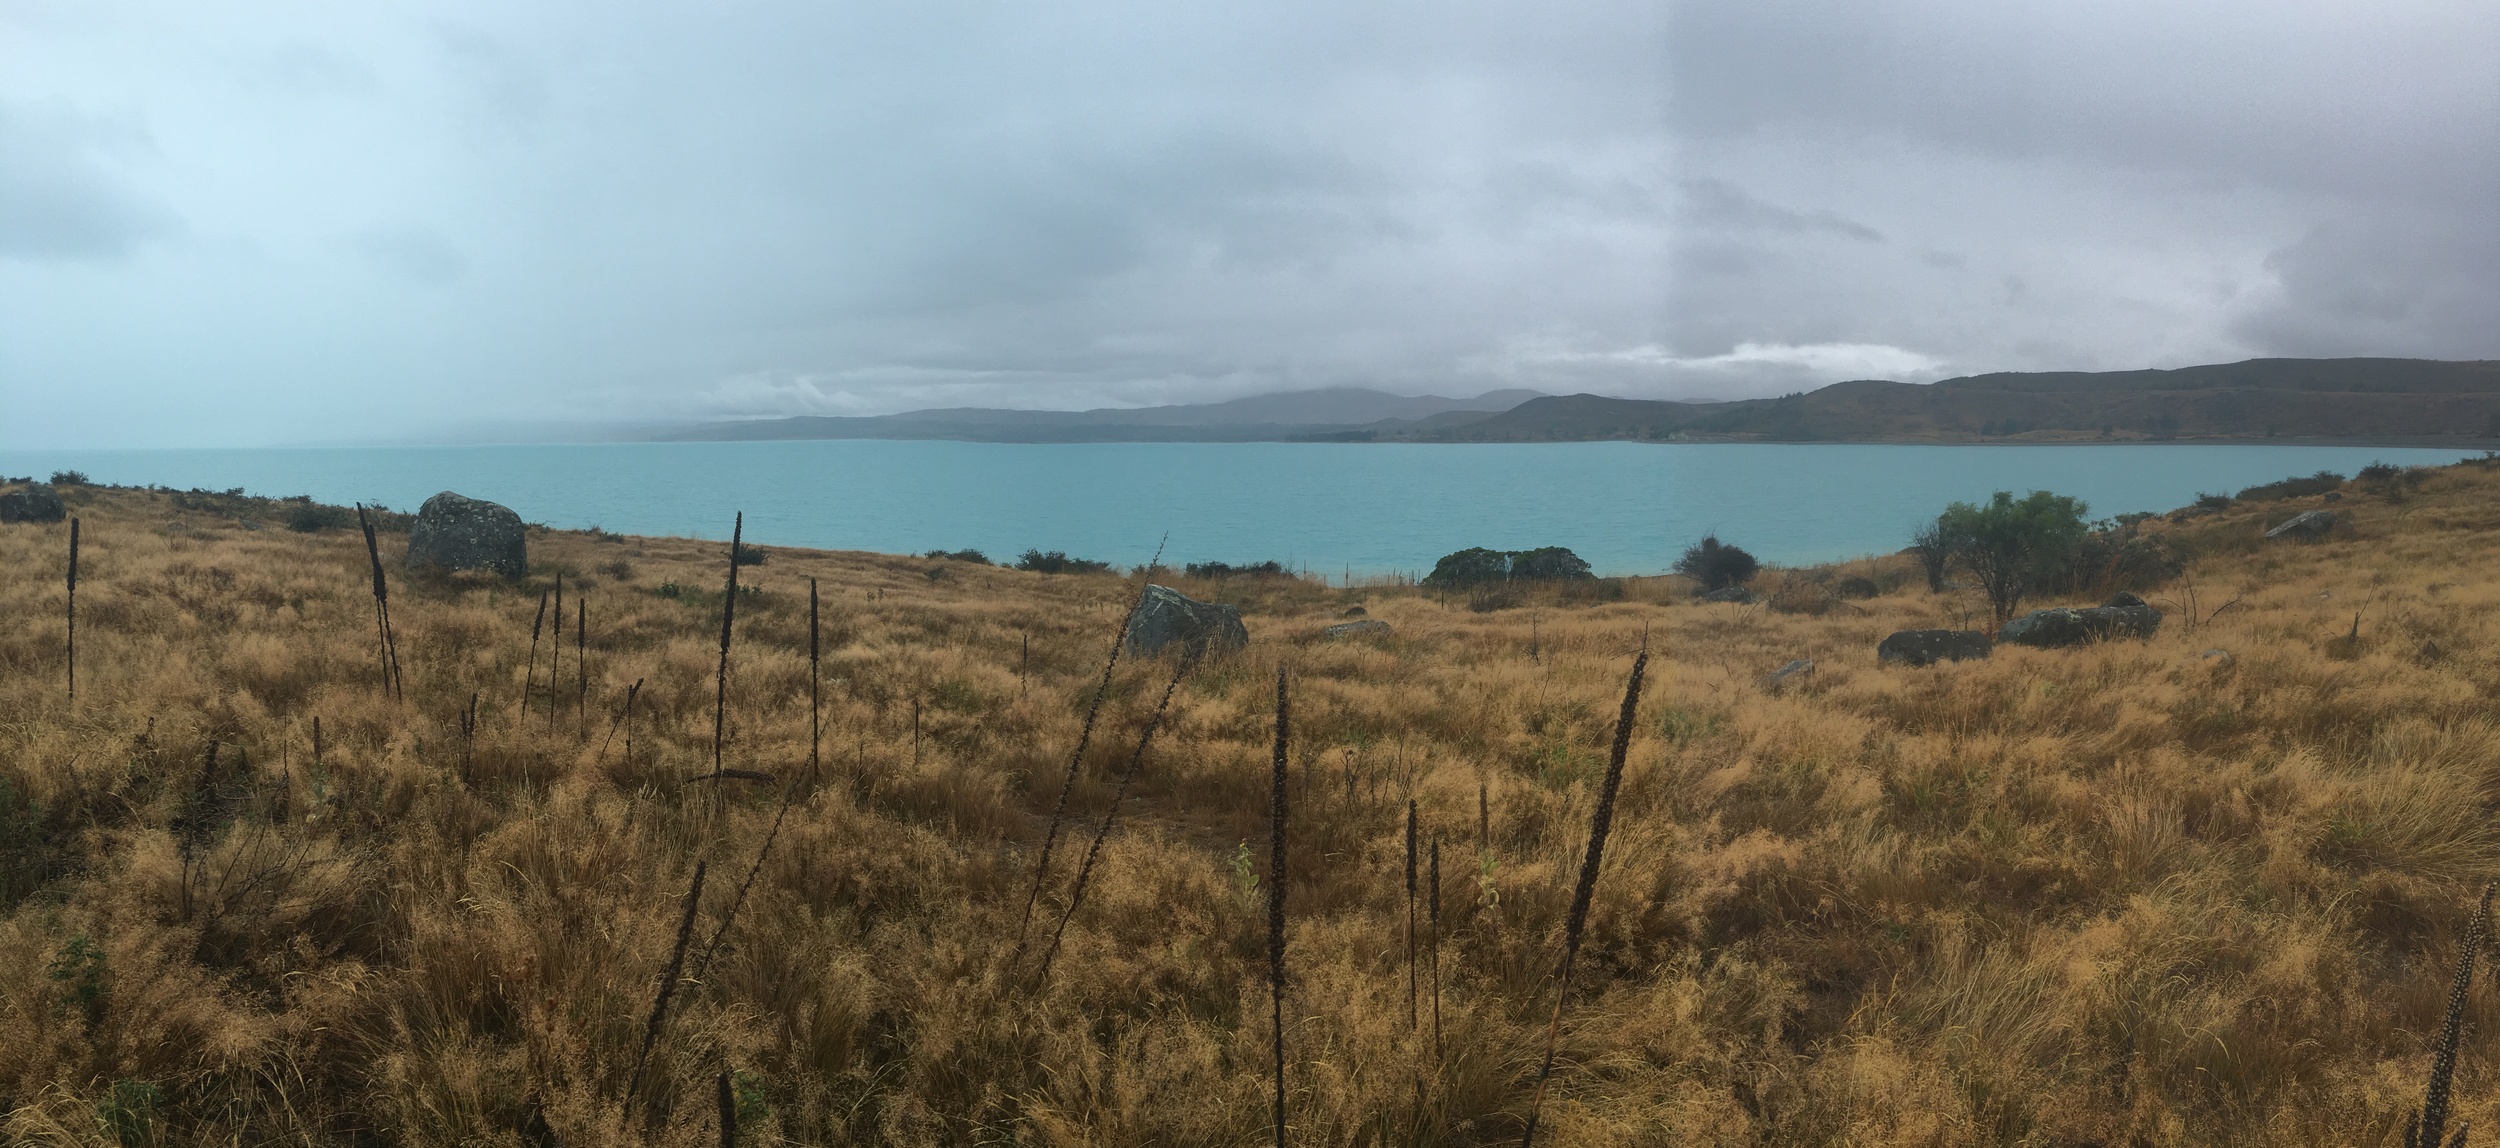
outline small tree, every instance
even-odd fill
[[[1932,521],[1919,527],[1913,534],[1907,552],[1918,561],[1926,577],[1928,588],[1931,593],[1941,593],[1944,588],[1944,576],[1952,557],[1945,547],[1939,524]]]
[[[1459,587],[1506,581],[1510,574],[1510,556],[1505,552],[1478,547],[1472,547],[1443,556],[1424,580],[1425,584],[1437,587]]]
[[[1985,506],[1956,502],[1937,519],[1938,537],[1945,551],[1978,579],[1992,606],[1993,630],[2001,629],[2025,596],[2055,579],[2068,569],[2087,532],[2085,503],[2074,498],[2036,490],[2020,501],[2000,490]]]
[[[1759,571],[1759,561],[1742,548],[1722,543],[1712,534],[1686,550],[1672,567],[1672,571],[1696,579],[1705,593],[1743,585]]]
[[[1546,581],[1575,581],[1590,580],[1594,578],[1591,566],[1566,547],[1544,547],[1510,554],[1509,576],[1515,580]]]

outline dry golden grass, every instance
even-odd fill
[[[711,866],[693,938],[713,935],[776,817],[772,783],[685,784],[710,768],[721,544],[540,533],[526,585],[410,582],[391,568],[405,703],[380,696],[368,570],[356,532],[255,530],[147,492],[84,490],[78,702],[63,700],[63,526],[0,526],[0,1093],[12,1139],[46,1143],[711,1143],[716,1073],[730,1071],[747,1143],[1249,1145],[1267,1142],[1269,1101],[1264,871],[1275,671],[1290,670],[1294,697],[1287,1018],[1292,1140],[1303,1145],[1515,1142],[1544,1040],[1560,931],[1627,669],[1645,634],[1655,655],[1542,1116],[1543,1144],[2393,1144],[2416,1103],[2474,889],[2500,876],[2500,743],[2492,702],[2500,686],[2500,471],[2457,467],[2391,500],[2353,489],[2350,534],[2316,546],[2257,545],[2258,529],[2316,501],[2237,510],[2175,527],[2205,548],[2158,639],[1915,670],[1877,667],[1871,650],[1890,629],[1951,624],[1974,606],[1918,587],[1814,617],[1691,603],[1673,582],[1633,581],[1619,601],[1545,601],[1479,614],[1410,590],[1246,581],[1183,586],[1243,604],[1254,644],[1186,679],[1045,984],[1008,964],[1044,821],[1131,582],[773,547],[737,617],[726,764],[797,780],[796,804],[702,982],[684,984],[631,1107],[623,1098],[695,863]],[[1443,1056],[1406,1020],[1404,814],[1410,796],[1451,855],[1441,894]],[[555,721],[520,697],[536,600],[557,572],[588,601],[590,707],[574,708],[571,634]],[[1083,837],[1104,806],[1171,665],[1124,658],[1061,835]],[[2476,983],[2458,1087],[2460,1116],[2500,1120],[2500,995]],[[824,583],[827,763],[804,778],[807,576]],[[1356,601],[1394,628],[1388,638],[1329,643],[1318,632]],[[1054,920],[1079,849],[1062,848],[1037,919]],[[476,693],[480,724],[465,785],[459,716]],[[1795,657],[1820,668],[1776,693],[1761,675]],[[1478,784],[1490,786],[1490,848],[1476,857]],[[636,679],[634,720],[604,740]]]

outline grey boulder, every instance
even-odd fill
[[[0,495],[0,522],[52,523],[62,521],[66,515],[66,507],[56,490],[49,485],[32,484]]]
[[[1927,666],[1946,660],[1985,659],[1992,653],[1992,643],[1985,634],[1977,631],[1932,629],[1897,631],[1883,640],[1877,650],[1879,662]]]
[[[2325,538],[2331,533],[2336,523],[2334,513],[2322,510],[2306,511],[2267,531],[2264,537],[2269,540],[2288,538],[2303,541],[2313,541]]]
[[[519,516],[505,506],[444,491],[426,500],[409,532],[407,560],[411,567],[432,567],[447,571],[482,569],[516,579],[526,572],[526,530]]]
[[[2033,611],[2007,623],[2001,632],[2000,641],[2042,648],[2069,647],[2099,640],[2123,638],[2150,639],[2158,630],[2164,614],[2132,593],[2121,592],[2096,608],[2053,608]]]
[[[1766,686],[1775,692],[1779,690],[1793,679],[1809,676],[1814,672],[1815,664],[1812,660],[1798,659],[1789,662],[1766,675],[1765,682]]]
[[[1391,628],[1388,623],[1375,619],[1364,619],[1332,625],[1325,628],[1322,635],[1331,640],[1388,635]]]
[[[1242,648],[1249,640],[1236,607],[1194,600],[1167,587],[1149,584],[1130,617],[1126,647],[1131,653],[1153,655],[1176,645],[1191,656]]]

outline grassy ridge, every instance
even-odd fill
[[[1952,625],[1985,609],[1878,559],[1858,571],[1898,590],[1810,615],[1691,603],[1675,580],[1630,580],[1620,601],[1539,601],[1478,613],[1400,588],[1333,590],[1285,578],[1175,584],[1243,605],[1253,645],[1183,679],[1044,984],[1010,961],[1035,849],[1132,581],[782,548],[741,574],[724,762],[776,782],[686,785],[710,767],[725,546],[684,540],[541,532],[523,585],[389,577],[406,702],[381,698],[362,537],[245,528],[233,510],[149,492],[80,489],[79,701],[62,699],[65,524],[0,532],[0,1100],[12,1135],[45,1142],[710,1143],[721,1071],[751,1143],[1260,1144],[1271,1121],[1264,872],[1277,669],[1293,676],[1286,1036],[1291,1135],[1298,1144],[1515,1143],[1554,1007],[1551,980],[1627,672],[1645,634],[1653,655],[1539,1124],[1544,1143],[2393,1143],[2422,1081],[2475,888],[2500,875],[2500,741],[2490,701],[2500,689],[2500,471],[2467,466],[2343,495],[2349,530],[2312,547],[2256,541],[2315,495],[2161,523],[2204,555],[2157,599],[2172,615],[2156,640],[1912,670],[1878,669],[1871,650],[1892,629]],[[1440,895],[1443,1055],[1407,1021],[1405,813],[1451,854]],[[1069,807],[1079,824],[1100,818],[1174,666],[1123,658]],[[692,932],[710,938],[775,823],[784,782],[794,803],[705,976],[681,985],[630,1105],[627,1086],[698,862],[711,866]],[[570,633],[557,698],[522,698],[532,612],[557,573],[587,602],[590,708],[576,709]],[[2457,1114],[2499,1119],[2500,997],[2473,986]],[[807,577],[824,587],[826,768],[808,778]],[[1359,601],[1391,636],[1330,643],[1318,632]],[[1798,657],[1819,668],[1775,692],[1762,673]],[[1074,861],[1060,861],[1042,903],[1055,920]],[[607,738],[634,681],[635,718]]]

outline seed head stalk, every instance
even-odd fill
[[[1592,820],[1589,841],[1566,921],[1564,951],[1557,974],[1556,1000],[1520,1148],[1532,1146],[1542,1101],[1551,1071],[1574,963],[1590,907],[1627,755],[1648,656],[1645,649],[1635,659],[1622,703],[1608,767]]]

